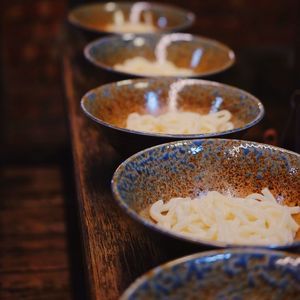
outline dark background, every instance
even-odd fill
[[[0,18],[1,22],[0,51],[1,67],[0,78],[1,148],[0,223],[0,299],[84,299],[84,287],[82,276],[76,214],[73,205],[75,199],[71,177],[69,137],[64,106],[64,90],[62,70],[62,59],[65,37],[64,25],[68,9],[72,6],[86,1],[46,0],[12,0],[1,2]],[[273,1],[261,0],[189,0],[179,1],[156,1],[178,5],[194,12],[198,16],[191,32],[219,40],[227,44],[237,53],[237,63],[230,71],[226,72],[225,81],[251,92],[263,102],[267,112],[264,121],[251,132],[253,139],[278,144],[286,126],[289,113],[289,100],[294,90],[299,89],[300,67],[300,4],[298,0]],[[290,128],[284,146],[294,149],[294,134]]]

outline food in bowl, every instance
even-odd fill
[[[189,79],[184,80],[180,79],[174,81],[170,86],[168,93],[167,104],[167,111],[158,115],[148,114],[140,114],[137,112],[130,113],[127,118],[126,125],[127,129],[143,131],[146,132],[172,134],[200,134],[215,133],[234,129],[234,125],[230,120],[232,116],[229,110],[225,109],[220,110],[220,106],[224,100],[219,97],[217,98],[214,106],[212,106],[208,114],[201,114],[197,112],[190,111],[186,111],[178,109],[178,103],[180,100],[180,92],[188,86],[194,85],[198,83],[197,81]]]
[[[123,10],[119,9],[113,12],[113,22],[106,25],[106,30],[110,32],[116,32],[123,33],[130,32],[134,33],[153,32],[157,31],[158,28],[154,25],[153,16],[150,10],[152,4],[145,2],[137,2],[132,5],[129,13],[129,17],[127,21]],[[144,18],[144,22],[141,21],[142,14]]]
[[[193,68],[185,68],[179,67],[175,65],[172,61],[167,60],[167,50],[170,45],[174,42],[184,42],[182,41],[190,42],[193,40],[193,36],[189,34],[179,33],[172,33],[174,34],[165,35],[160,38],[155,47],[155,61],[149,60],[143,57],[136,57],[125,60],[122,64],[118,64],[113,67],[120,71],[139,74],[143,75],[156,76],[190,76],[194,74]],[[197,57],[198,63],[201,58],[203,50],[202,48],[198,48],[194,53],[201,53]],[[191,62],[192,67],[194,66]]]
[[[106,30],[110,32],[126,33],[127,32],[141,33],[146,32],[154,32],[158,29],[156,27],[151,24],[143,23],[139,22],[137,23],[133,23],[124,21],[122,22],[117,22],[110,24],[106,25]]]
[[[136,130],[147,132],[175,134],[200,134],[220,132],[233,129],[234,125],[230,121],[232,114],[227,110],[222,110],[217,112],[203,115],[195,112],[175,111],[168,112],[157,116],[154,116],[150,114],[141,115],[135,112],[128,115],[126,126],[127,129]]]
[[[195,74],[193,69],[198,65],[201,59],[203,54],[203,48],[198,48],[194,51],[189,68],[185,68],[176,66],[173,62],[167,59],[168,48],[172,43],[177,42],[192,42],[193,36],[189,34],[179,33],[172,33],[174,34],[163,35],[158,41],[154,49],[155,59],[154,61],[141,56],[137,56],[132,58],[126,59],[123,63],[114,65],[114,69],[123,72],[129,73],[133,73],[145,76],[192,76]],[[141,45],[145,42],[141,39],[136,41],[136,43]]]
[[[124,74],[132,76],[145,77],[169,76],[178,77],[201,77],[213,75],[224,71],[233,65],[235,61],[235,56],[233,51],[227,46],[217,41],[195,35],[183,33],[173,33],[167,34],[153,33],[151,34],[126,34],[107,37],[96,40],[85,46],[84,53],[86,59],[96,66],[119,75]]]
[[[217,247],[222,247],[250,245],[248,240],[243,243],[228,242],[185,235],[158,225],[151,216],[149,209],[157,200],[162,200],[167,206],[170,199],[178,197],[189,198],[187,202],[187,213],[192,199],[197,198],[202,198],[210,192],[217,191],[219,196],[227,203],[231,203],[221,197],[229,195],[239,201],[240,208],[246,203],[251,202],[250,206],[243,208],[248,214],[243,214],[247,221],[248,215],[257,201],[258,206],[271,206],[265,212],[259,211],[268,223],[275,223],[270,221],[273,213],[278,211],[273,208],[274,204],[283,209],[298,223],[297,228],[293,221],[289,223],[293,228],[292,241],[276,243],[271,241],[263,243],[252,243],[251,245],[274,248],[288,248],[300,246],[300,229],[294,234],[300,223],[300,217],[299,208],[294,208],[300,205],[300,155],[287,150],[272,146],[249,141],[216,138],[212,139],[185,140],[158,145],[142,151],[130,157],[120,165],[113,176],[112,185],[113,194],[119,205],[133,218],[149,228],[166,236],[201,245],[207,245]],[[212,210],[213,214],[221,219],[232,218],[231,214],[222,213],[228,208],[224,204],[220,209]],[[276,234],[286,235],[286,228],[283,224],[283,218],[273,226],[278,226]],[[263,219],[257,220],[256,225],[260,225],[264,231],[270,224],[263,223]],[[293,208],[291,209],[277,205],[266,187],[268,188],[278,203]],[[239,225],[240,218],[235,211],[234,218]],[[208,216],[208,211],[205,206],[201,211]],[[261,201],[266,195],[270,199],[267,201]],[[216,207],[215,203],[207,204]],[[282,217],[289,217],[280,213]],[[161,212],[164,216],[167,212]],[[235,228],[239,230],[243,228]]]
[[[87,3],[78,6],[71,10],[68,16],[68,20],[74,25],[80,28],[102,34],[109,33],[135,33],[142,32],[146,33],[153,32],[158,32],[179,31],[190,26],[194,21],[195,17],[193,13],[172,5],[161,4],[148,2],[126,2],[121,1],[117,2]]]
[[[169,61],[160,62],[156,61],[151,61],[143,57],[136,57],[125,60],[122,64],[114,64],[114,69],[122,72],[139,74],[143,75],[154,76],[190,76],[194,74],[194,72],[192,69],[184,68],[177,67],[173,62]]]
[[[149,211],[151,217],[157,225],[161,226],[166,229],[191,237],[234,244],[252,245],[285,244],[292,243],[300,226],[292,217],[297,214],[300,216],[300,206],[290,207],[278,203],[268,188],[264,188],[261,193],[254,193],[242,198],[222,194],[216,191],[210,191],[205,195],[199,196],[193,199],[189,197],[183,198],[178,197],[172,198],[165,204],[162,199],[152,204]]]
[[[131,154],[151,146],[174,140],[223,136],[227,135],[231,137],[240,137],[246,130],[259,122],[262,118],[264,114],[264,109],[262,103],[252,95],[242,90],[227,85],[214,82],[194,79],[156,78],[149,78],[147,79],[136,79],[117,82],[103,85],[86,93],[82,99],[81,104],[83,111],[97,126],[105,135],[113,147],[122,154]],[[132,129],[126,128],[128,116],[132,113],[137,113],[142,116],[145,115],[159,116],[169,112],[193,112],[201,115],[205,115],[225,111],[229,111],[231,115],[230,121],[233,125],[233,129],[204,133],[186,134],[158,133],[139,130],[136,127]]]

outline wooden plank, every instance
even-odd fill
[[[67,39],[64,60],[64,69],[66,96],[75,170],[82,237],[83,241],[86,273],[88,278],[91,299],[117,299],[125,288],[142,273],[163,262],[202,249],[164,238],[159,238],[147,231],[140,225],[131,221],[127,215],[119,209],[112,197],[110,189],[110,180],[115,168],[122,160],[108,144],[103,136],[84,116],[80,109],[80,99],[88,90],[116,79],[107,72],[100,72],[83,58],[82,50],[91,37],[73,29],[66,33]],[[258,33],[259,24],[265,22],[265,18],[260,18],[253,28],[253,20],[257,20],[256,5],[243,4],[234,1],[228,5],[223,3],[220,8],[218,1],[200,3],[194,0],[187,3],[186,8],[195,11],[198,16],[196,23],[192,30],[194,33],[207,35],[220,40],[238,49],[236,66],[221,77],[224,82],[247,90],[263,100],[267,111],[265,121],[248,132],[247,139],[251,140],[264,141],[264,130],[283,124],[278,122],[276,112],[283,118],[284,101],[292,86],[290,69],[286,67],[287,53],[292,52],[295,35],[295,25],[291,20],[296,20],[296,1],[291,0],[283,11],[276,6],[272,11],[266,1],[259,6],[268,12],[268,24]],[[284,70],[285,76],[276,76],[274,60],[277,62],[276,69]],[[285,18],[282,25],[278,20],[287,11],[291,18]],[[283,45],[287,51],[278,52],[278,45]],[[241,35],[241,28],[247,28],[247,35]],[[224,7],[229,8],[230,14],[224,12]],[[283,28],[278,36],[277,26]],[[181,1],[177,0],[173,4],[182,5]],[[282,84],[282,77],[286,78],[286,82]],[[280,84],[274,84],[275,80],[280,80]],[[284,58],[281,64],[277,58]]]
[[[0,208],[4,210],[8,208],[9,210],[16,209],[30,208],[59,206],[63,206],[63,197],[61,189],[62,181],[62,177],[57,167],[47,167],[47,169],[39,167],[32,168],[24,167],[14,167],[4,168],[1,172],[1,183],[0,198],[1,196]]]
[[[48,300],[65,299],[71,299],[69,263],[66,229],[64,219],[65,213],[61,172],[59,167],[12,166],[1,169],[0,209],[0,299],[14,300],[23,299],[29,300],[42,299]]]
[[[86,271],[88,278],[91,299],[117,299],[127,286],[142,273],[156,266],[173,258],[197,251],[192,247],[181,244],[178,249],[171,248],[173,240],[163,239],[158,243],[157,236],[153,235],[142,226],[134,222],[117,206],[112,197],[110,186],[110,180],[114,170],[122,160],[105,140],[99,131],[91,125],[81,111],[79,103],[82,95],[89,89],[109,80],[109,78],[105,77],[94,70],[81,58],[81,54],[76,53],[67,53],[64,59],[64,68],[66,92],[75,171],[75,177],[77,182],[78,198],[83,244],[84,244]],[[76,45],[76,49],[82,49],[82,45]],[[81,42],[77,38],[75,44]]]
[[[68,270],[68,262],[66,242],[65,237],[60,235],[54,236],[30,236],[32,237],[24,236],[20,237],[20,236],[8,239],[1,245],[0,274],[10,274],[15,273],[19,274],[22,273],[26,275],[29,273],[34,273],[42,271],[51,271],[61,269]]]
[[[1,277],[1,281],[0,298],[4,300],[18,300],[22,299],[27,300],[66,300],[71,299],[70,292],[68,284],[69,276],[68,270],[58,269],[50,271],[30,273],[24,274],[25,273],[6,274],[5,277]]]
[[[64,212],[62,207],[58,208],[56,207],[52,210],[49,209],[49,207],[31,207],[30,209],[10,210],[11,209],[1,210],[0,212],[0,216],[2,228],[1,231],[2,236],[11,235],[17,235],[24,234],[31,235],[32,233],[37,234],[61,234],[65,232],[65,226],[62,220],[64,219]]]

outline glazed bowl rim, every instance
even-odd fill
[[[204,36],[188,33],[183,33],[191,36],[192,38],[201,42],[206,42],[211,44],[227,52],[229,58],[227,62],[222,66],[213,70],[201,73],[195,73],[190,75],[182,76],[175,75],[173,76],[161,76],[131,72],[122,71],[114,68],[114,67],[98,61],[91,54],[91,49],[96,46],[99,47],[107,42],[114,42],[114,40],[119,40],[125,38],[131,39],[140,37],[143,38],[155,37],[159,38],[159,37],[172,34],[177,34],[172,32],[167,33],[161,32],[163,33],[130,33],[114,35],[110,35],[96,39],[87,44],[83,49],[83,53],[86,59],[95,66],[103,69],[113,73],[119,74],[125,76],[144,77],[150,77],[154,78],[159,77],[168,77],[179,78],[177,77],[193,78],[206,77],[218,74],[228,69],[234,65],[236,61],[236,57],[234,51],[227,45],[217,40],[209,38]]]
[[[117,187],[118,183],[117,179],[120,175],[121,171],[124,170],[126,165],[140,156],[152,150],[165,147],[171,148],[171,146],[179,147],[180,146],[187,146],[193,143],[212,142],[233,142],[254,144],[258,146],[270,148],[276,151],[279,151],[285,154],[290,154],[297,157],[300,161],[300,154],[280,147],[265,144],[256,142],[236,139],[210,138],[209,139],[198,139],[175,141],[157,145],[140,151],[127,158],[116,169],[111,180],[111,188],[113,197],[119,206],[124,211],[133,219],[147,228],[164,235],[168,237],[198,245],[202,245],[219,248],[245,248],[254,247],[260,249],[286,249],[300,246],[300,240],[295,240],[291,243],[283,244],[250,245],[242,244],[235,244],[217,241],[212,241],[204,239],[199,239],[185,236],[159,226],[143,217],[124,202]]]
[[[258,106],[259,112],[255,118],[250,122],[241,127],[234,128],[229,130],[218,132],[209,133],[191,134],[177,134],[161,133],[147,132],[129,129],[123,127],[119,127],[103,120],[97,117],[88,110],[85,106],[85,102],[88,102],[87,98],[90,94],[95,93],[102,89],[106,87],[115,85],[120,84],[121,86],[127,83],[132,85],[138,82],[143,82],[156,81],[156,82],[168,80],[173,81],[177,79],[173,77],[158,77],[156,78],[149,78],[129,79],[105,84],[90,90],[86,93],[82,97],[80,102],[81,108],[86,115],[91,119],[97,123],[103,126],[119,131],[139,136],[143,136],[154,137],[163,139],[167,138],[178,139],[187,139],[204,138],[217,137],[221,135],[224,136],[240,132],[252,127],[261,121],[264,116],[265,112],[264,106],[260,100],[253,95],[243,90],[233,86],[217,82],[200,79],[189,79],[197,81],[200,85],[205,86],[228,88],[233,91],[240,92],[255,101],[256,105]],[[186,77],[181,79],[186,80]]]
[[[176,5],[171,4],[148,1],[138,1],[134,2],[126,1],[121,1],[119,2],[112,2],[120,5],[131,6],[135,3],[142,2],[147,3],[159,9],[171,9],[182,13],[185,17],[185,22],[180,25],[163,30],[160,29],[158,32],[163,32],[168,33],[166,32],[180,31],[186,29],[190,27],[195,23],[196,15],[192,12]],[[75,26],[86,30],[92,32],[102,34],[109,34],[118,35],[123,33],[116,31],[106,31],[101,29],[97,29],[89,26],[83,23],[73,15],[78,11],[85,7],[104,6],[111,1],[106,2],[92,2],[78,5],[69,11],[67,18],[70,23]]]
[[[119,300],[125,300],[129,298],[143,283],[148,281],[157,274],[164,272],[165,269],[170,269],[175,266],[193,261],[197,259],[204,259],[202,258],[218,255],[235,254],[239,255],[256,254],[261,254],[266,256],[277,255],[275,256],[296,258],[300,257],[297,254],[284,251],[277,251],[273,250],[254,247],[245,247],[243,248],[233,248],[219,249],[209,250],[188,255],[168,261],[157,266],[144,273],[140,276],[135,279],[126,289],[122,294]],[[295,266],[295,268],[300,268],[300,263],[299,266]],[[224,260],[224,258],[221,259]]]

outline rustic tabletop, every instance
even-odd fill
[[[116,204],[112,196],[110,185],[112,174],[118,165],[124,158],[117,154],[114,149],[110,146],[100,132],[84,115],[80,107],[80,99],[89,89],[94,88],[104,83],[117,80],[108,73],[98,70],[84,59],[82,52],[84,46],[90,38],[75,29],[68,29],[66,36],[67,42],[64,51],[64,75],[69,123],[71,136],[80,214],[80,220],[87,279],[91,299],[117,299],[128,286],[140,275],[152,268],[162,263],[181,256],[197,252],[204,249],[160,236],[149,231],[139,224],[131,220]],[[257,141],[262,139],[262,128],[251,131],[248,137],[254,139],[257,134]],[[233,75],[229,73],[229,82]]]
[[[130,219],[117,205],[112,196],[110,182],[112,175],[119,163],[123,160],[105,140],[101,134],[82,113],[80,106],[80,100],[83,94],[88,90],[112,79],[105,77],[86,62],[82,54],[82,48],[86,40],[80,35],[76,36],[76,42],[72,43],[73,47],[68,47],[64,59],[64,70],[68,115],[69,119],[76,179],[84,252],[90,295],[92,299],[117,299],[129,284],[146,271],[162,263],[181,256],[203,250],[193,246],[184,244],[155,235]]]

